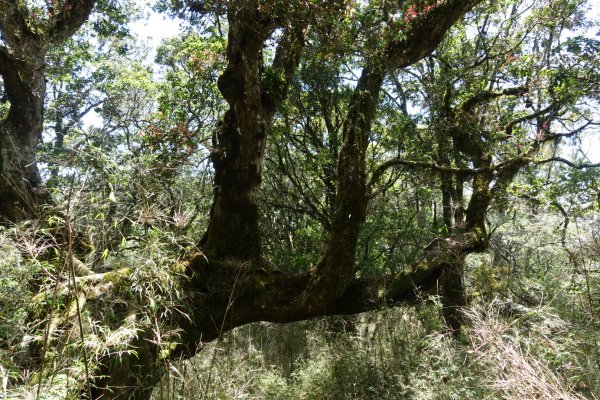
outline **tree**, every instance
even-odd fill
[[[560,62],[555,32],[563,28],[549,23],[537,35],[529,36],[536,23],[517,29],[519,2],[511,3],[506,23],[493,18],[505,10],[491,4],[469,14],[479,34],[473,35],[460,21],[480,0],[405,3],[371,2],[361,5],[343,1],[313,2],[224,1],[175,3],[175,9],[196,13],[200,20],[227,18],[226,67],[216,83],[227,107],[212,135],[213,198],[207,229],[196,248],[167,268],[159,264],[149,271],[131,266],[75,277],[52,289],[66,300],[65,311],[39,306],[33,319],[48,316],[43,343],[31,343],[34,364],[43,364],[47,347],[68,346],[68,336],[60,332],[79,330],[81,345],[69,351],[82,353],[87,369],[80,389],[91,398],[147,398],[165,369],[165,360],[192,357],[206,342],[219,338],[230,329],[255,321],[289,322],[323,315],[353,314],[394,304],[414,303],[441,285],[446,321],[456,333],[462,324],[457,308],[466,303],[462,280],[462,266],[468,254],[485,250],[488,245],[486,212],[494,200],[501,201],[513,179],[525,166],[557,160],[534,158],[546,143],[581,132],[587,122],[566,115],[583,96],[590,96],[597,78],[588,62],[557,69],[553,62]],[[401,182],[399,170],[432,177],[442,196],[442,221],[430,223],[433,241],[422,249],[420,257],[388,274],[373,275],[359,269],[359,243],[370,241],[360,234],[369,218],[369,208],[383,207],[381,197]],[[262,243],[260,190],[264,163],[270,187],[291,186],[321,227],[328,242],[315,265],[298,270],[273,264]],[[198,118],[199,102],[180,100],[212,91],[191,79],[179,78],[199,61],[161,56],[161,60],[174,66],[168,78],[175,88],[172,99],[162,103],[162,113],[180,117],[174,127],[156,125],[157,147],[167,154],[189,148],[184,135],[202,130],[203,118]],[[102,337],[102,333],[85,332],[81,318],[82,304],[113,330]],[[212,50],[197,45],[199,38],[191,36],[184,43],[210,60],[211,51],[220,52],[220,40],[208,39],[203,43]],[[310,193],[304,192],[311,171],[291,172],[298,161],[314,163],[320,181]],[[560,89],[584,76],[588,81],[574,97]],[[357,80],[351,84],[338,84],[345,59]],[[545,46],[539,57],[519,59],[517,55],[539,45],[543,38]],[[310,76],[313,53],[322,58],[323,76]],[[103,346],[86,348],[85,334],[100,338]],[[573,9],[568,1],[562,10],[555,10],[567,22]],[[297,99],[302,84],[314,89],[305,98]],[[538,73],[540,61],[559,75]],[[421,116],[417,118],[407,105],[419,103]],[[276,147],[266,147],[275,134],[283,139]],[[568,132],[554,131],[554,125],[570,123]],[[102,312],[108,305],[119,310],[109,317]],[[148,294],[156,294],[165,302],[158,307]],[[285,204],[272,204],[278,211],[294,209]],[[385,127],[387,120],[398,124],[397,129]],[[299,112],[307,100],[313,107]],[[447,32],[452,29],[454,36],[444,41]],[[304,140],[293,142],[296,131]],[[578,63],[586,59],[572,52]],[[62,260],[72,265],[68,253]],[[286,178],[273,180],[273,173]],[[288,91],[297,97],[287,100]]]
[[[98,39],[114,36],[125,37],[124,24],[132,15],[121,11],[114,1],[77,1],[50,1],[43,4],[36,2],[29,4],[17,1],[6,1],[0,8],[0,27],[2,34],[0,45],[0,72],[4,96],[1,101],[7,109],[2,118],[0,133],[1,162],[0,173],[1,184],[0,217],[5,221],[17,222],[38,215],[41,207],[52,204],[52,200],[41,179],[37,165],[36,150],[42,136],[44,120],[45,103],[47,99],[46,82],[49,75],[51,82],[51,95],[54,101],[48,110],[53,120],[57,147],[61,146],[66,131],[75,124],[99,102],[91,94],[85,78],[77,76],[71,77],[71,88],[88,94],[83,102],[66,98],[64,69],[68,69],[71,74],[80,76],[85,60],[87,45],[71,40],[72,36],[89,18],[97,3],[98,15],[94,18],[92,30]],[[60,51],[69,46],[72,48],[60,55]]]
[[[9,108],[0,125],[0,178],[2,182],[0,196],[0,215],[10,221],[19,221],[35,215],[40,205],[50,200],[43,186],[36,163],[35,150],[42,132],[45,92],[45,77],[44,73],[45,59],[48,49],[61,43],[71,35],[85,22],[95,5],[95,1],[50,2],[46,7],[29,7],[16,1],[5,1],[0,6],[0,27],[2,35],[0,50],[0,75],[2,76],[5,99],[10,104]]]

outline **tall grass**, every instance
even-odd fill
[[[465,311],[472,323],[470,335],[473,345],[472,353],[477,364],[481,365],[487,374],[486,384],[506,400],[540,399],[547,400],[579,400],[585,398],[573,391],[573,385],[568,385],[565,378],[527,350],[525,346],[527,339],[522,338],[519,331],[515,326],[518,321],[507,321],[500,316],[497,302],[493,302],[484,308],[480,307],[469,308]],[[547,337],[545,345],[549,348],[558,348],[562,346],[551,338]],[[547,318],[558,318],[546,315],[539,311],[529,311],[540,316],[540,324],[545,323]]]

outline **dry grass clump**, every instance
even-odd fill
[[[579,400],[585,398],[571,390],[556,373],[525,350],[518,331],[514,325],[503,320],[499,314],[497,302],[493,302],[485,308],[471,308],[465,312],[473,324],[470,333],[473,346],[473,352],[477,362],[486,368],[490,387],[499,393],[503,399],[510,400],[537,399],[550,400]]]

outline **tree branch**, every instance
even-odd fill
[[[435,163],[422,161],[400,159],[396,158],[385,162],[376,168],[369,183],[369,188],[371,188],[381,177],[386,170],[398,166],[404,166],[415,169],[416,168],[427,168],[439,172],[453,173],[462,176],[470,176],[476,173],[483,172],[488,170],[491,168],[465,168],[445,166],[441,166]]]
[[[306,28],[306,21],[296,26],[288,26],[285,31],[277,46],[275,56],[271,66],[271,75],[266,77],[270,82],[263,81],[263,98],[267,99],[267,105],[274,110],[278,107],[286,95],[293,75],[299,63],[301,54],[304,47],[304,31]]]
[[[544,136],[537,141],[543,143],[556,140],[562,138],[569,138],[577,135],[582,132],[590,126],[596,126],[600,124],[589,121],[583,125],[577,128],[572,131],[565,133],[558,133]]]
[[[483,91],[476,94],[461,104],[459,107],[462,111],[467,113],[471,113],[473,108],[478,105],[498,97],[505,96],[520,96],[524,94],[528,93],[529,89],[524,86],[518,86],[520,87],[507,88],[501,91]]]
[[[532,160],[536,164],[544,164],[552,162],[559,162],[567,165],[572,168],[577,169],[597,168],[600,167],[600,163],[589,163],[577,164],[571,161],[561,157],[552,157],[547,159],[539,160]]]
[[[326,310],[328,314],[354,314],[377,309],[387,306],[418,302],[424,293],[436,290],[440,287],[439,281],[445,269],[456,265],[456,261],[461,259],[467,254],[480,249],[480,242],[485,239],[475,231],[470,231],[451,238],[435,240],[427,246],[427,250],[421,259],[407,266],[396,274],[380,278],[356,278],[351,281],[343,295]]]
[[[47,34],[49,40],[55,43],[60,43],[76,32],[79,28],[88,18],[96,3],[96,0],[74,0],[69,2],[65,2],[63,6],[59,9]]]
[[[560,107],[560,103],[553,101],[550,105],[538,111],[516,119],[507,124],[505,128],[506,136],[511,138],[514,126],[522,122],[534,119],[539,117],[547,113],[554,111]]]
[[[448,0],[411,21],[411,26],[406,34],[403,38],[391,41],[385,51],[385,57],[389,61],[388,66],[391,69],[406,67],[416,62],[430,54],[438,45],[447,31],[454,25],[454,23],[473,7],[481,2],[481,0]]]

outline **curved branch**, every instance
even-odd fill
[[[200,293],[193,305],[195,310],[189,327],[182,327],[188,336],[177,353],[190,358],[198,349],[200,344],[220,336],[227,331],[247,323],[260,321],[277,322],[291,322],[319,316],[339,314],[353,314],[418,300],[421,292],[436,289],[440,277],[445,270],[453,267],[468,254],[486,249],[486,238],[484,230],[474,228],[449,238],[435,240],[427,246],[421,259],[406,266],[396,274],[374,278],[351,278],[346,284],[340,280],[330,289],[331,293],[342,288],[339,295],[326,301],[314,295],[313,283],[319,268],[303,274],[291,274],[265,269],[257,265],[228,261],[212,264],[201,254],[195,255],[189,262],[189,267],[196,273],[190,282],[196,293]]]
[[[505,128],[506,136],[511,138],[513,130],[516,125],[529,120],[532,120],[541,116],[548,113],[554,112],[560,108],[561,104],[555,101],[546,107],[538,111],[516,119],[508,123]]]
[[[583,125],[569,132],[565,133],[558,133],[549,135],[545,135],[536,142],[543,143],[563,138],[569,138],[577,135],[582,132],[590,126],[596,126],[600,125],[600,124],[592,122],[593,121],[588,121]]]
[[[392,69],[406,67],[422,59],[432,52],[438,45],[447,31],[468,11],[473,7],[481,2],[481,0],[447,0],[411,21],[411,26],[406,34],[403,38],[391,41],[385,51],[385,55],[387,62],[387,68]]]
[[[578,164],[564,158],[560,157],[552,157],[547,159],[539,160],[532,160],[536,164],[544,164],[552,162],[559,162],[567,165],[572,168],[577,169],[597,168],[600,167],[600,163],[588,163]]]
[[[376,168],[369,183],[369,188],[371,188],[381,177],[388,169],[399,166],[405,166],[413,169],[418,168],[425,168],[440,172],[450,173],[465,177],[471,176],[477,173],[488,171],[491,168],[471,168],[442,166],[435,163],[422,161],[401,159],[397,158],[385,162]]]
[[[341,297],[326,311],[330,314],[354,314],[377,309],[387,306],[419,302],[424,292],[430,292],[439,289],[439,282],[445,269],[458,265],[457,262],[467,254],[481,249],[481,243],[484,239],[479,232],[474,230],[451,238],[434,240],[427,248],[428,250],[421,259],[407,266],[401,271],[393,275],[377,279],[359,278],[353,279]]]
[[[480,104],[499,97],[504,96],[521,96],[528,93],[529,89],[523,85],[518,87],[507,88],[500,91],[483,91],[476,94],[462,103],[459,107],[463,112],[471,113],[474,107]]]

